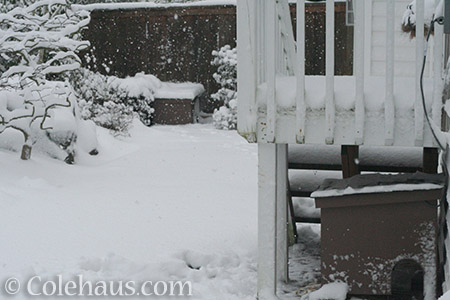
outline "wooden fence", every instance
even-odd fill
[[[115,9],[117,10],[103,9],[93,10],[91,14],[92,19],[85,36],[93,45],[92,51],[96,58],[95,65],[104,74],[108,68],[111,74],[123,77],[141,72],[153,74],[162,80],[181,82],[188,81],[202,83],[205,87],[207,96],[217,91],[218,86],[212,77],[217,68],[211,65],[213,51],[227,44],[233,47],[236,45],[236,6],[193,6],[154,8]],[[306,74],[317,75],[325,73],[325,5],[321,3],[309,3],[306,7]],[[336,74],[343,75],[352,74],[353,28],[345,26],[345,3],[336,3]],[[210,112],[219,105],[207,99],[200,104],[203,111]],[[295,24],[295,4],[290,10]]]

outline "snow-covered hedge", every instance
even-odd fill
[[[107,76],[85,69],[80,69],[71,76],[71,81],[80,99],[79,105],[81,109],[81,116],[85,119],[92,120],[99,126],[109,129],[116,135],[126,135],[131,125],[135,114],[146,126],[151,125],[153,111],[155,110],[150,106],[154,99],[155,90],[162,84],[155,76],[139,73],[132,77],[128,77],[124,79],[113,76]]]
[[[213,117],[216,128],[221,129],[236,129],[237,123],[237,52],[236,48],[232,49],[228,44],[217,51],[213,51],[214,61],[213,59],[212,64],[218,67],[217,72],[213,75],[216,82],[220,84],[221,88],[217,93],[211,95],[212,99],[221,103],[224,105],[215,111]]]
[[[80,35],[82,29],[86,27],[90,20],[89,13],[85,11],[72,11],[69,3],[64,0],[42,0],[25,7],[19,6],[5,13],[0,14],[0,57],[6,64],[0,72],[0,144],[6,144],[8,148],[14,149],[18,143],[22,144],[21,159],[29,159],[34,145],[55,157],[65,159],[69,164],[74,162],[76,149],[83,149],[92,154],[96,153],[96,144],[95,135],[92,135],[92,127],[79,118],[75,95],[69,83],[60,81],[67,73],[80,68],[81,61],[76,53],[89,47],[89,42],[81,40]],[[23,137],[20,143],[16,138],[18,133]],[[84,141],[91,146],[76,145]],[[12,137],[11,131],[16,132],[16,137]],[[91,137],[82,136],[85,133]]]

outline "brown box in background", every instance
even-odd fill
[[[196,123],[199,111],[199,103],[198,98],[193,99],[156,99],[153,103],[153,107],[155,111],[153,115],[153,124],[176,125],[180,125],[192,123]]]

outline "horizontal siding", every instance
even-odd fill
[[[415,64],[416,60],[415,47],[415,39],[411,39],[408,34],[402,32],[401,27],[402,18],[407,6],[412,0],[395,0],[396,10],[395,14],[396,18],[395,35],[395,76],[410,77],[415,77]],[[372,0],[371,45],[371,53],[370,57],[371,75],[376,76],[385,76],[386,38],[386,0]],[[432,73],[431,67],[432,65],[432,57],[429,57],[427,63],[425,75]],[[432,53],[432,47],[430,42],[430,48],[429,53]]]
[[[373,16],[385,16],[386,10],[386,1],[384,0],[374,0],[373,3],[372,9],[373,13]],[[411,0],[406,1],[402,0],[396,0],[395,2],[396,16],[401,17],[402,17],[404,12],[406,8],[411,2]]]

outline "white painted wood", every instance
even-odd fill
[[[365,18],[364,16],[365,24],[365,48],[364,46],[365,51],[364,64],[365,76],[366,78],[371,75],[372,66],[371,65],[372,42],[372,0],[369,0],[365,5]]]
[[[444,37],[443,26],[435,23],[435,31],[433,37],[434,45],[433,49],[434,55],[433,65],[434,77],[434,88],[433,102],[431,112],[431,117],[435,125],[439,128],[441,127],[442,117],[442,95],[444,88],[444,82],[442,78],[443,71],[444,65]]]
[[[266,55],[265,60],[265,76],[267,87],[267,97],[266,101],[267,111],[267,121],[266,141],[270,143],[275,142],[275,136],[276,118],[277,110],[275,90],[276,80],[276,75],[277,55],[276,51],[277,47],[277,36],[276,25],[278,21],[276,10],[276,4],[275,0],[268,0],[263,2],[266,7],[265,12],[265,22],[266,26],[265,31],[265,51]]]
[[[365,113],[364,98],[364,55],[365,48],[364,50],[365,21],[364,17],[365,9],[365,1],[354,1],[354,16],[355,20],[354,29],[355,34],[354,43],[354,73],[356,82],[355,87],[355,144],[360,145],[363,143]]]
[[[335,52],[334,46],[335,18],[335,9],[334,0],[327,0],[326,3],[326,72],[326,106],[325,110],[326,116],[325,122],[326,136],[325,140],[326,144],[334,144],[335,114],[334,91]]]
[[[394,93],[394,75],[395,41],[395,0],[387,0],[386,9],[388,13],[386,18],[387,22],[386,26],[387,30],[386,35],[386,80],[385,103],[385,144],[388,146],[392,146],[394,143],[395,116]]]
[[[283,70],[279,70],[282,74],[290,76],[295,76],[296,70],[296,48],[292,24],[290,16],[290,12],[289,5],[288,1],[284,0],[277,0],[277,4],[281,34],[282,44],[282,50],[284,66]]]
[[[288,151],[287,144],[277,144],[277,196],[277,238],[277,280],[282,281],[287,283],[289,279],[288,258],[288,207],[287,203],[288,179],[288,164],[287,155]]]
[[[337,111],[335,105],[342,91],[337,92],[344,78],[334,77],[334,1],[327,0],[327,13],[326,53],[325,58],[328,62],[322,85],[326,91],[319,96],[325,99],[324,108],[308,108],[308,104],[317,104],[305,83],[309,80],[304,74],[304,21],[303,9],[298,10],[298,41],[296,57],[296,78],[289,86],[296,85],[295,99],[283,100],[283,104],[276,103],[276,75],[289,75],[288,43],[293,43],[283,26],[290,23],[290,15],[286,12],[287,0],[244,0],[238,2],[238,10],[242,12],[243,3],[253,3],[254,9],[247,8],[247,20],[255,28],[247,34],[238,29],[239,40],[247,35],[248,41],[242,44],[255,45],[246,59],[244,54],[239,58],[247,61],[237,68],[243,68],[238,78],[248,77],[251,61],[253,66],[254,84],[249,90],[246,85],[240,94],[239,108],[243,107],[248,112],[246,117],[239,112],[237,118],[247,120],[238,125],[240,133],[250,141],[255,141],[248,136],[256,128],[257,140],[261,142],[292,143],[319,143],[410,146],[429,147],[434,146],[429,130],[424,124],[424,117],[421,113],[421,91],[415,95],[410,93],[415,92],[423,55],[420,45],[420,33],[417,39],[410,39],[400,34],[399,23],[407,0],[377,0],[355,1],[356,7],[363,5],[365,13],[363,29],[364,43],[358,38],[361,34],[356,23],[355,28],[355,78],[350,80],[349,89],[355,90],[355,110]],[[433,100],[432,113],[433,120],[438,124],[440,119],[440,93],[438,85],[442,82],[426,80],[427,100]],[[405,97],[401,94],[408,80],[412,80],[407,98],[412,100],[414,109],[403,111],[401,122],[395,121],[395,106],[404,107]],[[374,106],[368,102],[374,92],[378,98],[385,99],[384,109],[375,113],[367,111]],[[440,62],[432,58],[443,56],[435,47],[430,54],[432,75],[436,79]],[[368,90],[364,90],[368,80],[378,80],[386,75],[379,88],[375,90],[371,84]],[[282,86],[289,81],[284,81],[279,87],[283,87],[283,94],[292,97],[293,93]],[[406,70],[408,76],[398,76],[398,69]],[[297,0],[299,7],[304,6],[304,0]],[[430,93],[430,84],[434,86],[434,94]],[[238,23],[243,24],[243,17],[238,17]],[[392,1],[396,6],[392,15]],[[441,42],[435,37],[434,44]],[[418,32],[424,29],[418,26]],[[383,86],[387,89],[383,95]],[[391,11],[386,12],[388,5]],[[255,102],[247,102],[249,98]],[[391,31],[393,23],[395,30]],[[252,93],[251,97],[244,96]]]
[[[240,42],[237,49],[238,53],[237,75],[238,85],[240,92],[240,99],[238,103],[238,132],[250,142],[256,142],[256,92],[257,85],[255,60],[256,54],[256,48],[255,41],[256,33],[255,14],[250,12],[255,10],[257,0],[243,0],[237,2],[237,37]]]
[[[259,143],[258,146],[258,240],[258,272],[257,277],[258,281],[257,286],[258,300],[265,300],[276,295],[277,282],[276,278],[277,260],[277,247],[276,232],[277,222],[276,218],[277,208],[276,202],[277,196],[277,144]]]
[[[266,5],[262,2],[256,0],[256,8],[254,13],[256,21],[256,52],[256,56],[255,63],[257,71],[257,83],[260,84],[265,82],[265,56],[266,58],[265,40],[266,36],[265,31],[266,26],[265,21],[265,13]]]
[[[388,15],[386,11],[387,0],[368,0],[366,6],[370,6],[372,10],[368,13],[366,21],[370,21],[372,28],[368,32],[370,51],[366,53],[370,67],[370,74],[373,76],[386,76],[386,23],[386,19]],[[395,66],[394,71],[395,77],[415,77],[416,54],[415,39],[411,39],[409,35],[402,32],[400,24],[407,5],[411,3],[411,0],[395,0],[395,47],[396,51],[395,56]],[[432,69],[432,55],[428,55],[425,77],[430,77],[430,72]]]
[[[416,3],[416,68],[415,72],[416,78],[416,87],[415,108],[414,106],[415,114],[415,146],[423,146],[424,134],[424,114],[422,104],[422,100],[420,88],[420,78],[423,61],[424,53],[424,11],[425,9],[424,4],[424,0],[417,0]]]
[[[305,0],[297,0],[297,24],[296,22],[297,29],[297,68],[296,75],[297,73],[296,102],[296,143],[305,143],[305,134],[306,114],[305,91]]]
[[[275,37],[273,41],[276,47],[275,48],[275,60],[276,68],[275,66],[276,73],[283,69],[284,66],[283,61],[282,55],[283,47],[282,42],[280,36],[281,34],[280,23],[278,19],[278,12],[276,12],[275,33]],[[280,0],[275,0],[276,6],[276,11],[278,8],[278,1]]]

